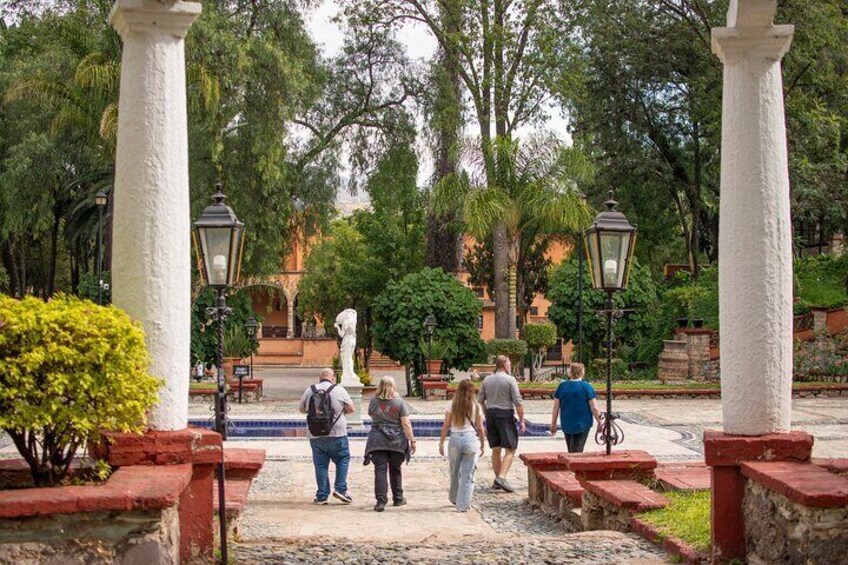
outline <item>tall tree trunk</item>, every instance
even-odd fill
[[[493,231],[493,257],[495,301],[495,338],[511,339],[515,337],[515,327],[514,312],[510,316],[509,305],[509,292],[508,275],[509,271],[507,230],[505,225],[499,225]]]
[[[443,49],[440,54],[441,68],[437,70],[437,97],[433,119],[437,140],[434,182],[438,183],[457,174],[459,170],[459,135],[462,125],[461,94],[461,80],[458,73],[457,62]],[[427,215],[425,265],[434,268],[440,267],[447,273],[455,273],[460,270],[462,255],[462,240],[455,212],[449,212],[438,216],[431,212]],[[447,29],[457,29],[456,18],[445,9],[442,14]]]
[[[4,267],[9,279],[9,289],[12,296],[19,297],[22,295],[22,284],[20,275],[14,251],[14,236],[10,235],[8,240],[2,243],[0,247],[0,251],[2,251],[2,260]]]
[[[56,271],[58,251],[58,241],[61,218],[58,213],[54,213],[54,222],[51,231],[50,252],[48,272],[45,294],[44,298],[49,298],[54,294],[55,290]]]

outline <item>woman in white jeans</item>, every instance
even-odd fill
[[[440,438],[439,452],[444,457],[444,443],[449,430],[450,431],[449,456],[451,471],[451,480],[449,499],[458,512],[466,512],[470,508],[474,487],[474,478],[478,454],[476,445],[479,441],[479,456],[484,454],[484,432],[482,422],[482,410],[476,399],[476,393],[473,383],[469,380],[463,380],[459,385],[450,408],[446,410]]]

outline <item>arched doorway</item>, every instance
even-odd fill
[[[284,290],[272,284],[258,284],[245,287],[251,298],[252,308],[262,322],[261,336],[265,338],[284,338],[289,337],[289,311],[288,302]]]

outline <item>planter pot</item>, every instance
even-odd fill
[[[427,367],[430,374],[441,374],[442,359],[433,359],[426,362]]]
[[[704,320],[699,318],[696,318],[692,320],[693,328],[702,328],[704,324]]]
[[[241,364],[243,360],[240,358],[225,357],[223,364],[224,371],[224,375],[226,379],[232,379],[234,371],[233,369],[234,365]]]
[[[678,318],[677,323],[678,323],[678,327],[683,328],[689,327],[688,326],[689,322],[689,318]]]
[[[364,398],[369,397],[367,398],[373,397],[376,391],[377,387],[373,385],[368,385],[363,387],[362,392],[362,397]]]

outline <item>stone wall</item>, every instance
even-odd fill
[[[784,496],[765,488],[755,481],[748,480],[746,484],[743,502],[748,558],[750,564],[785,563],[802,563],[810,565],[844,563],[848,550],[848,507],[826,508],[812,508],[795,503]]]
[[[74,564],[169,565],[179,562],[179,526],[178,511],[176,506],[155,511],[96,512],[36,517],[25,520],[13,519],[0,520],[0,563],[13,563],[17,565],[70,565]]]
[[[610,530],[620,532],[627,532],[631,531],[631,520],[633,513],[627,509],[616,505],[595,495],[587,491],[583,493],[581,518],[582,516],[583,528],[586,531],[599,530]]]

